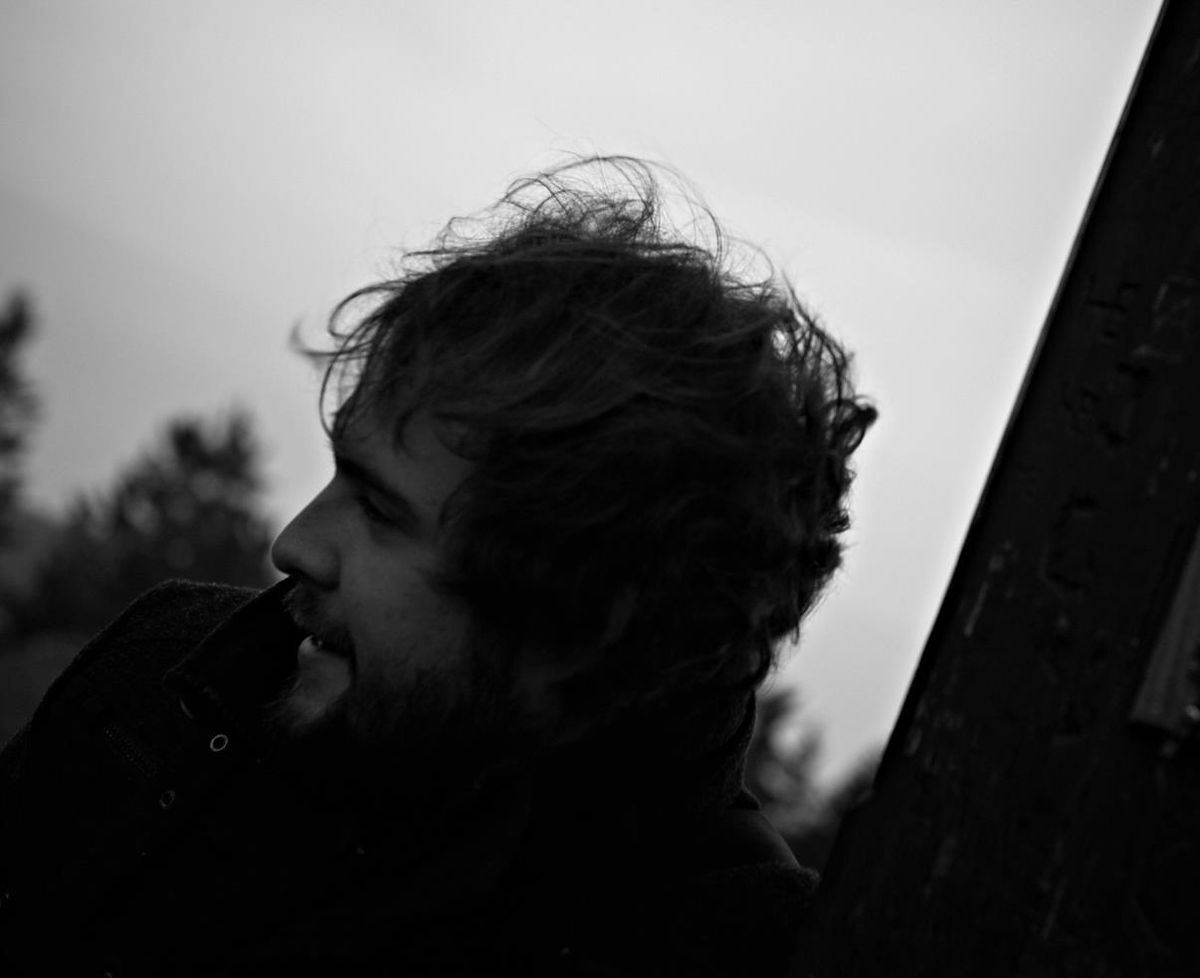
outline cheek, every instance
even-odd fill
[[[350,626],[362,666],[370,662],[376,675],[383,677],[399,677],[416,672],[434,671],[443,668],[454,669],[466,642],[467,612],[431,590],[423,579],[409,577],[388,587],[374,589],[350,609]]]
[[[417,670],[426,670],[443,662],[448,654],[465,646],[467,609],[433,588],[430,579],[440,557],[433,543],[414,541],[396,533],[355,540],[356,547],[346,548],[341,578],[339,614],[352,637],[360,672],[369,666],[376,676],[399,680]]]

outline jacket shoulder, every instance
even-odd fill
[[[53,921],[82,935],[84,924],[138,872],[148,852],[178,824],[164,821],[160,798],[165,788],[178,788],[185,773],[198,780],[187,760],[201,750],[207,757],[206,738],[194,734],[164,685],[165,673],[257,592],[245,589],[171,581],[143,593],[83,648],[51,686],[29,722],[0,755],[0,888],[12,896],[6,913],[0,914],[0,971],[5,973],[6,951],[49,954],[42,939]]]
[[[155,682],[226,618],[258,593],[254,589],[172,580],[155,586],[138,597],[118,616],[85,645],[50,687],[36,713],[58,712],[58,706],[70,706],[116,684],[149,680]]]

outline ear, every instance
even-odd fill
[[[559,745],[577,742],[610,720],[626,698],[613,682],[612,674],[604,668],[605,660],[622,641],[637,608],[637,590],[630,583],[612,600],[601,635],[587,647],[574,649],[533,647],[523,648],[518,656],[514,685],[528,719],[535,729],[545,734],[549,743]]]
[[[514,685],[527,717],[537,730],[546,734],[550,743],[560,745],[581,740],[608,721],[626,698],[621,690],[614,686],[611,673],[603,668],[605,658],[612,655],[623,638],[637,608],[637,590],[629,584],[612,600],[603,630],[597,640],[585,648],[574,649],[525,647],[518,657]]]
[[[520,654],[514,676],[514,690],[526,722],[547,746],[559,746],[583,739],[593,726],[591,712],[581,710],[569,694],[570,687],[586,682],[586,674],[594,669],[595,658],[580,652],[553,653],[527,647]]]

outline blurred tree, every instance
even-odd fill
[[[808,729],[790,741],[785,739],[784,729],[798,709],[793,691],[774,689],[760,695],[757,705],[756,725],[748,751],[746,785],[760,801],[764,813],[782,832],[799,822],[811,819],[820,805],[820,794],[815,779],[815,768],[821,752],[821,739],[819,731]]]
[[[167,578],[185,578],[261,587],[272,580],[265,557],[273,532],[261,512],[258,448],[250,415],[237,410],[221,421],[207,423],[191,416],[170,422],[160,440],[118,477],[111,492],[77,500],[58,529],[55,539],[24,595],[10,609],[8,632],[14,638],[50,631],[90,634],[104,625],[142,591]]]
[[[756,728],[747,754],[746,785],[760,802],[764,813],[781,833],[801,864],[819,870],[824,866],[843,817],[869,793],[878,761],[878,752],[865,755],[841,781],[826,790],[816,780],[816,767],[822,748],[820,732],[807,728],[791,739],[783,733],[798,708],[793,691],[776,689],[759,696]]]
[[[25,346],[34,333],[34,319],[31,303],[24,292],[18,291],[11,295],[0,313],[0,540],[8,536],[21,484],[21,465],[29,434],[36,412],[36,401],[22,368],[21,359]]]

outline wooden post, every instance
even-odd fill
[[[1200,2],[1168,0],[1162,11],[958,563],[879,772],[873,796],[844,824],[792,969],[797,978],[936,976],[1200,976],[1200,752],[1195,653],[1200,645],[1200,138]]]

